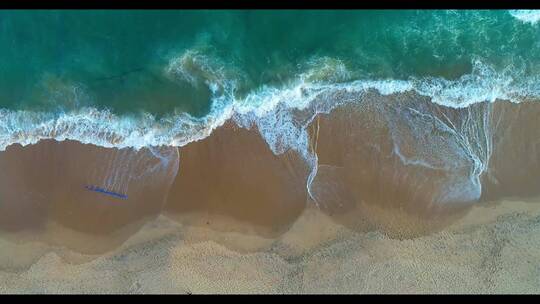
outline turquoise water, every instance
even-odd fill
[[[66,138],[102,144],[104,134],[89,134],[90,126],[67,132],[90,120],[105,125],[116,141],[132,146],[134,141],[122,140],[130,136],[154,138],[147,143],[168,144],[178,142],[178,138],[205,128],[202,124],[216,124],[227,105],[238,105],[262,108],[276,101],[268,96],[277,96],[300,84],[330,86],[365,81],[387,81],[385,88],[390,91],[415,90],[432,97],[435,102],[461,106],[487,99],[536,97],[538,86],[536,80],[540,65],[540,28],[536,23],[539,12],[478,11],[235,11],[94,11],[0,11],[0,106],[4,123],[0,127],[5,145],[26,138]],[[80,118],[91,112],[91,119]],[[285,101],[292,107],[292,97]]]
[[[252,90],[262,85],[287,82],[306,70],[308,65],[317,58],[327,57],[342,61],[353,74],[349,78],[385,78],[406,79],[412,76],[441,76],[447,78],[455,78],[471,72],[471,60],[478,59],[502,70],[510,64],[531,73],[536,72],[540,61],[539,29],[517,20],[506,11],[208,11],[1,11],[0,16],[0,97],[0,106],[10,109],[25,109],[67,107],[72,102],[52,93],[54,83],[81,87],[88,96],[80,100],[80,104],[112,109],[118,113],[142,110],[157,114],[163,114],[178,108],[198,116],[205,115],[209,111],[210,93],[204,88],[194,88],[190,84],[168,79],[163,71],[171,59],[182,55],[186,50],[195,49],[219,62],[222,68],[232,70],[242,81],[240,90]]]

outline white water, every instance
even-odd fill
[[[512,16],[521,21],[526,23],[535,24],[540,20],[540,10],[510,10],[509,12]]]
[[[172,61],[165,71],[170,77],[176,77],[193,85],[207,85],[213,91],[213,102],[210,113],[201,119],[185,113],[174,113],[159,120],[149,114],[125,116],[118,116],[109,111],[92,108],[81,108],[70,112],[54,113],[0,110],[0,149],[4,150],[8,146],[15,143],[23,145],[33,144],[42,139],[69,140],[106,147],[131,147],[137,149],[152,146],[182,146],[209,136],[213,130],[231,119],[244,128],[256,127],[274,154],[280,154],[290,149],[300,153],[312,169],[307,182],[308,192],[317,172],[317,155],[309,150],[309,137],[307,128],[317,114],[326,113],[343,104],[361,102],[364,95],[375,91],[384,96],[411,91],[430,98],[431,102],[453,108],[465,108],[484,101],[493,102],[500,99],[516,102],[540,96],[539,81],[535,78],[528,78],[510,69],[498,72],[478,61],[474,62],[472,72],[455,80],[436,78],[397,80],[392,79],[372,80],[359,80],[337,83],[317,79],[314,75],[324,75],[325,79],[334,70],[342,75],[349,75],[340,61],[324,60],[337,65],[333,68],[325,64],[316,66],[320,71],[309,70],[294,81],[282,87],[265,86],[253,91],[240,99],[235,96],[236,78],[228,79],[224,67],[196,52],[184,53],[180,58]],[[478,198],[480,191],[479,177],[484,171],[490,154],[471,148],[470,137],[450,124],[450,131],[454,132],[457,142],[447,152],[467,154],[475,163],[468,182],[459,180],[455,183],[470,183],[472,188],[463,196]],[[396,152],[405,162],[433,165],[424,161],[429,158],[418,155],[421,159],[407,159],[399,153],[399,140],[396,140]],[[491,148],[489,142],[486,147],[479,150]],[[460,157],[456,162],[463,162]]]

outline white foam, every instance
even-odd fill
[[[230,86],[235,81],[230,74],[233,69],[225,66],[222,62],[213,57],[207,55],[196,49],[189,49],[180,56],[172,58],[164,71],[166,76],[173,80],[184,81],[190,84],[194,87],[198,87],[202,85],[206,85],[213,91],[215,91],[222,87]]]
[[[159,120],[150,114],[118,116],[110,111],[87,107],[59,113],[0,110],[0,151],[15,143],[23,145],[33,144],[43,139],[70,140],[106,147],[131,147],[137,149],[152,146],[182,146],[209,136],[212,131],[232,119],[241,127],[248,128],[256,127],[274,154],[281,154],[290,149],[297,151],[312,169],[307,181],[307,190],[311,196],[310,186],[317,172],[317,155],[310,150],[308,126],[319,113],[328,113],[335,108],[347,103],[360,103],[366,93],[375,91],[382,95],[392,95],[411,91],[431,98],[432,102],[449,107],[462,108],[484,101],[492,102],[502,99],[519,102],[525,99],[540,97],[540,81],[535,77],[528,77],[512,67],[500,72],[478,61],[474,62],[472,72],[455,80],[436,78],[397,80],[393,79],[363,80],[336,83],[319,79],[310,81],[317,72],[310,70],[284,86],[263,86],[239,99],[235,95],[238,78],[229,79],[222,66],[217,66],[206,57],[196,53],[187,53],[170,63],[164,73],[196,86],[202,83],[210,88],[213,95],[211,109],[205,117],[197,118],[185,113],[173,113]],[[466,151],[475,162],[470,184],[473,194],[465,194],[469,197],[480,195],[479,177],[485,170],[488,156],[476,156],[475,152]],[[332,69],[343,75],[349,75],[342,63],[327,60],[323,66],[325,78]],[[420,159],[409,160],[412,164],[433,165]],[[472,145],[461,137],[462,145]],[[333,62],[333,69],[328,67],[327,62]]]
[[[15,143],[25,145],[35,143],[41,139],[74,140],[106,147],[132,147],[138,149],[142,147],[163,145],[182,146],[192,141],[199,140],[209,135],[213,130],[232,118],[241,126],[247,127],[256,126],[274,153],[281,153],[291,147],[302,151],[306,145],[304,128],[318,113],[327,113],[341,104],[358,101],[365,92],[376,89],[382,96],[411,91],[431,98],[434,103],[456,108],[467,107],[475,103],[503,99],[518,102],[524,99],[540,97],[540,81],[536,78],[526,77],[509,71],[500,73],[478,61],[474,63],[472,73],[455,80],[436,78],[401,80],[358,80],[344,83],[308,82],[303,76],[283,87],[265,86],[253,91],[240,100],[234,96],[236,81],[223,79],[222,69],[210,68],[202,56],[197,59],[205,73],[197,75],[212,89],[214,94],[210,113],[202,118],[196,118],[186,113],[173,113],[159,120],[150,114],[117,116],[109,111],[87,107],[60,113],[0,110],[0,151]],[[187,55],[183,55],[181,60],[172,61],[166,72],[177,73],[189,81],[196,78],[189,78],[179,62],[184,62]],[[304,146],[301,150],[298,145]]]
[[[526,23],[535,24],[540,20],[540,10],[509,10],[509,12],[512,16],[521,21]]]
[[[476,59],[473,63],[472,73],[461,76],[458,80],[449,80],[441,78],[415,79],[413,86],[415,91],[420,94],[431,98],[432,102],[449,107],[458,108],[468,107],[473,104],[486,101],[493,102],[498,99],[519,102],[525,99],[540,97],[540,85],[539,78],[535,76],[526,76],[521,70],[511,66],[500,72],[496,71],[491,67]]]

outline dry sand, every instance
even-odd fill
[[[186,227],[163,216],[149,222],[118,249],[100,256],[81,255],[62,247],[51,247],[39,242],[19,244],[4,240],[0,241],[2,266],[14,259],[33,261],[26,267],[4,267],[0,274],[0,293],[7,293],[538,293],[540,289],[540,202],[504,201],[476,206],[463,218],[441,231],[417,238],[401,240],[391,238],[379,232],[354,232],[335,222],[328,216],[314,208],[307,208],[287,232],[274,240],[231,232],[218,232],[202,227]],[[239,243],[254,247],[244,252],[238,250]],[[30,257],[30,252],[41,253],[41,257]]]

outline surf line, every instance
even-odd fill
[[[101,193],[112,196],[118,198],[122,199],[126,199],[129,197],[125,194],[123,194],[110,191],[107,190],[102,188],[90,185],[86,185],[85,188],[88,190]]]

